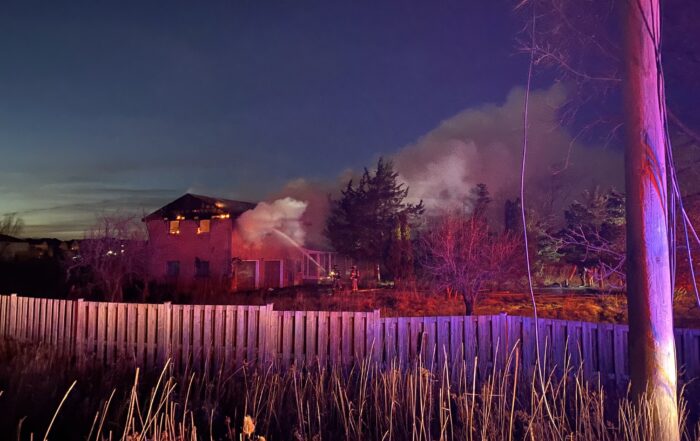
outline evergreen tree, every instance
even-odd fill
[[[392,162],[380,158],[374,171],[366,169],[356,186],[351,179],[338,200],[333,200],[330,214],[326,223],[325,233],[335,250],[354,259],[370,261],[388,266],[390,244],[398,226],[400,230],[410,231],[411,226],[417,223],[424,211],[423,203],[413,204],[405,202],[409,189],[402,183],[398,182],[398,173],[394,171]]]
[[[518,232],[522,231],[521,210],[521,203],[519,197],[511,201],[509,198],[504,205],[504,230],[512,232]]]
[[[486,185],[482,183],[478,183],[472,191],[472,196],[474,200],[474,205],[472,213],[473,217],[482,218],[486,215],[486,211],[489,205],[492,200]]]
[[[389,272],[393,277],[395,283],[400,284],[410,283],[415,277],[414,240],[411,229],[406,214],[402,212],[396,218],[395,227],[389,243],[387,265]]]

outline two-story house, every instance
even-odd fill
[[[317,283],[327,277],[333,265],[334,252],[310,250],[291,243],[284,238],[272,234],[255,244],[246,243],[237,229],[236,219],[246,211],[254,209],[256,204],[188,193],[150,214],[144,218],[148,232],[149,272],[155,279],[180,285],[192,285],[202,282],[220,283],[234,290],[246,290],[262,288],[275,288],[310,283]]]

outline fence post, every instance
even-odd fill
[[[83,365],[85,357],[85,324],[84,303],[84,299],[80,298],[74,301],[74,311],[73,315],[74,321],[74,328],[73,333],[74,337],[72,347],[77,362],[79,366]]]

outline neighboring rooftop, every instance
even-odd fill
[[[0,242],[23,242],[23,240],[12,236],[1,234],[0,235]]]
[[[186,193],[186,194],[150,214],[143,219],[146,221],[150,220],[169,219],[208,219],[214,217],[224,217],[236,218],[246,211],[253,209],[258,204],[252,203]]]

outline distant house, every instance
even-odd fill
[[[78,241],[73,240],[69,241],[63,241],[51,238],[33,239],[22,239],[0,234],[0,261],[21,261],[33,259],[50,258],[64,258],[71,255],[77,251],[78,247]]]
[[[26,259],[31,257],[31,245],[27,241],[17,238],[5,235],[0,235],[0,260],[5,261],[9,261],[21,259]]]
[[[219,283],[232,290],[249,290],[263,288],[276,288],[309,283],[317,283],[327,277],[333,265],[334,254],[328,251],[310,250],[293,244],[282,238],[272,234],[253,244],[245,242],[237,228],[236,221],[244,212],[255,208],[257,204],[187,193],[144,218],[148,232],[149,272],[155,279],[180,285],[196,285],[202,283]]]

